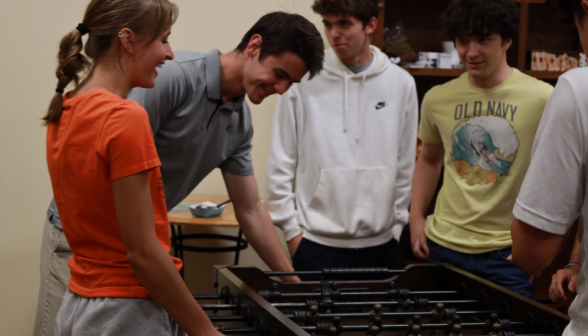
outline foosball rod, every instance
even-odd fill
[[[322,270],[314,271],[294,271],[290,272],[278,271],[265,271],[264,274],[268,276],[272,276],[309,275],[321,275],[325,276],[342,275],[357,275],[368,274],[372,275],[377,274],[400,274],[405,272],[405,270],[392,270],[385,268],[327,268]]]
[[[237,328],[222,328],[214,327],[218,330],[221,329],[223,334],[260,334],[263,332],[256,328],[251,327]],[[343,326],[342,331],[363,331],[367,330],[367,326]],[[395,329],[387,328],[385,327],[392,327],[389,325],[382,325],[383,328],[379,330],[399,330],[406,329],[408,325],[399,325],[400,329],[396,328]],[[556,335],[550,334],[512,334],[515,336],[554,336]],[[317,327],[301,327],[304,331],[311,332],[316,331]],[[447,327],[447,325],[440,324],[441,327],[434,327],[433,329],[437,328],[442,329]],[[488,336],[486,335],[474,335],[477,336]]]
[[[366,331],[371,327],[368,325],[341,325],[340,327],[342,331]],[[379,326],[380,331],[391,330],[407,330],[409,325],[405,324],[399,324],[385,325],[383,324]],[[431,324],[420,324],[421,329],[434,329],[439,330],[446,329],[449,325],[446,323],[435,323]],[[486,328],[488,324],[480,322],[473,322],[469,323],[460,323],[461,327],[469,329],[472,328]],[[510,322],[510,327],[525,327],[530,325],[525,322]],[[300,328],[306,331],[314,332],[318,331],[318,327],[314,326],[301,326]]]
[[[233,315],[231,316],[209,316],[210,321],[213,322],[242,322],[247,321],[250,319],[246,316],[242,315]]]
[[[201,304],[200,307],[204,310],[236,310],[241,308],[242,307],[238,305],[228,304]]]
[[[322,313],[318,316],[321,318],[334,318],[338,316],[342,318],[367,318],[371,317],[370,313]],[[383,312],[382,315],[384,317],[411,317],[415,315],[418,315],[426,317],[432,316],[434,314],[431,312]],[[502,316],[509,314],[506,311],[502,312],[490,311],[484,310],[479,311],[456,311],[455,314],[460,315],[485,315],[495,313]],[[295,314],[285,314],[285,316],[291,319],[295,319]]]
[[[390,293],[386,292],[340,292],[337,296],[346,297],[358,297],[381,296],[386,296]],[[407,291],[402,293],[404,295],[432,295],[453,294],[451,295],[460,294],[464,293],[460,291]],[[318,292],[316,293],[280,293],[280,298],[290,298],[313,297],[322,297],[324,293]]]
[[[332,302],[331,307],[343,307],[372,306],[379,304],[383,306],[388,306],[403,305],[410,306],[415,305],[414,301],[399,302],[397,301],[381,301],[369,302]],[[204,310],[232,310],[239,309],[240,305],[226,304],[200,304],[201,308]],[[427,305],[431,305],[439,303],[448,304],[479,304],[484,303],[487,301],[479,300],[449,300],[445,301],[427,301]],[[307,307],[307,303],[272,303],[270,304],[276,308],[288,309],[293,308],[302,308]]]
[[[410,300],[405,302],[391,301],[352,302],[332,302],[331,305],[333,307],[345,307],[368,306],[373,306],[379,304],[383,306],[387,306],[404,305],[411,306],[415,304],[415,302]],[[431,305],[439,303],[448,304],[476,304],[487,303],[483,300],[447,300],[445,301],[427,301],[427,305]],[[285,309],[307,307],[308,303],[270,303],[276,308],[280,308]]]
[[[360,297],[383,296],[387,296],[389,292],[340,292],[339,297]],[[402,295],[446,295],[444,294],[452,295],[461,294],[464,292],[458,291],[407,291]],[[319,292],[315,293],[280,293],[280,298],[319,298],[323,296],[323,294]],[[217,294],[193,294],[194,299],[199,300],[222,300],[227,299],[227,295]]]
[[[232,316],[209,316],[210,322],[238,322],[247,321],[248,317],[241,315],[234,315]],[[370,318],[370,313],[349,313],[329,314],[320,314],[320,318],[325,318],[325,319],[338,317],[345,318]],[[426,316],[432,316],[433,312],[385,312],[381,314],[384,317],[411,317],[415,315]],[[481,310],[483,311],[457,311],[456,314],[461,315],[485,315],[495,313],[499,315],[505,315],[509,313],[505,311],[503,312],[487,311]],[[294,321],[295,317],[293,314],[286,314],[285,316]]]

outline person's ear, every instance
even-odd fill
[[[512,45],[513,39],[511,38],[504,39],[503,37],[502,42],[502,47],[504,51],[507,51],[510,47]]]
[[[258,34],[254,34],[251,38],[247,45],[245,52],[247,56],[251,58],[255,58],[259,53],[261,49],[262,40],[262,36]]]
[[[121,47],[127,54],[132,55],[134,52],[133,48],[135,48],[133,44],[136,40],[136,35],[133,31],[128,28],[123,28],[118,32],[117,36],[119,40]]]
[[[583,8],[585,13],[583,14],[586,15],[588,14],[588,0],[582,0],[581,3],[582,8]]]
[[[373,33],[376,29],[378,25],[378,21],[376,17],[372,17],[366,26],[366,28],[365,30],[368,35]]]

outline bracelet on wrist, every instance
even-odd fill
[[[577,267],[580,271],[581,269],[581,265],[577,262],[572,262],[570,263],[563,268],[566,269],[572,267]]]

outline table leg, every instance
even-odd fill
[[[171,241],[171,245],[174,250],[174,257],[179,258],[179,253],[176,239],[176,230],[175,225],[171,224],[170,223]]]
[[[184,248],[183,241],[182,227],[181,225],[177,225],[178,233],[178,245],[179,257],[183,262],[184,256],[184,251],[183,246]]]
[[[239,229],[237,239],[237,248],[235,254],[235,258],[234,265],[238,265],[239,263],[240,249],[239,249],[242,239],[242,232],[240,228]]]

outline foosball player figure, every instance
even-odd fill
[[[316,326],[320,319],[320,315],[318,306],[314,305],[310,306],[310,310],[306,313],[307,317],[306,321],[306,325],[311,326]]]
[[[376,317],[378,317],[382,318],[383,316],[382,305],[378,304],[376,304],[370,312],[369,314],[370,316],[369,318],[370,322],[373,322]]]
[[[409,324],[409,332],[408,336],[422,336],[420,335],[421,329],[421,317],[420,315],[416,315],[413,317],[413,321]]]
[[[338,336],[338,332],[337,327],[333,326],[330,326],[327,333],[327,336]]]
[[[449,336],[463,336],[462,332],[461,334],[462,328],[462,327],[460,323],[460,318],[459,316],[455,316],[453,319],[453,324],[451,327],[451,334],[450,332]]]
[[[432,319],[434,323],[438,323],[444,319],[445,319],[446,315],[446,312],[443,303],[437,303],[435,307],[431,312],[432,316]]]
[[[378,336],[380,331],[380,329],[379,327],[375,325],[371,325],[368,329],[367,336]]]
[[[494,322],[491,327],[491,331],[489,334],[489,336],[502,336],[500,323]]]

